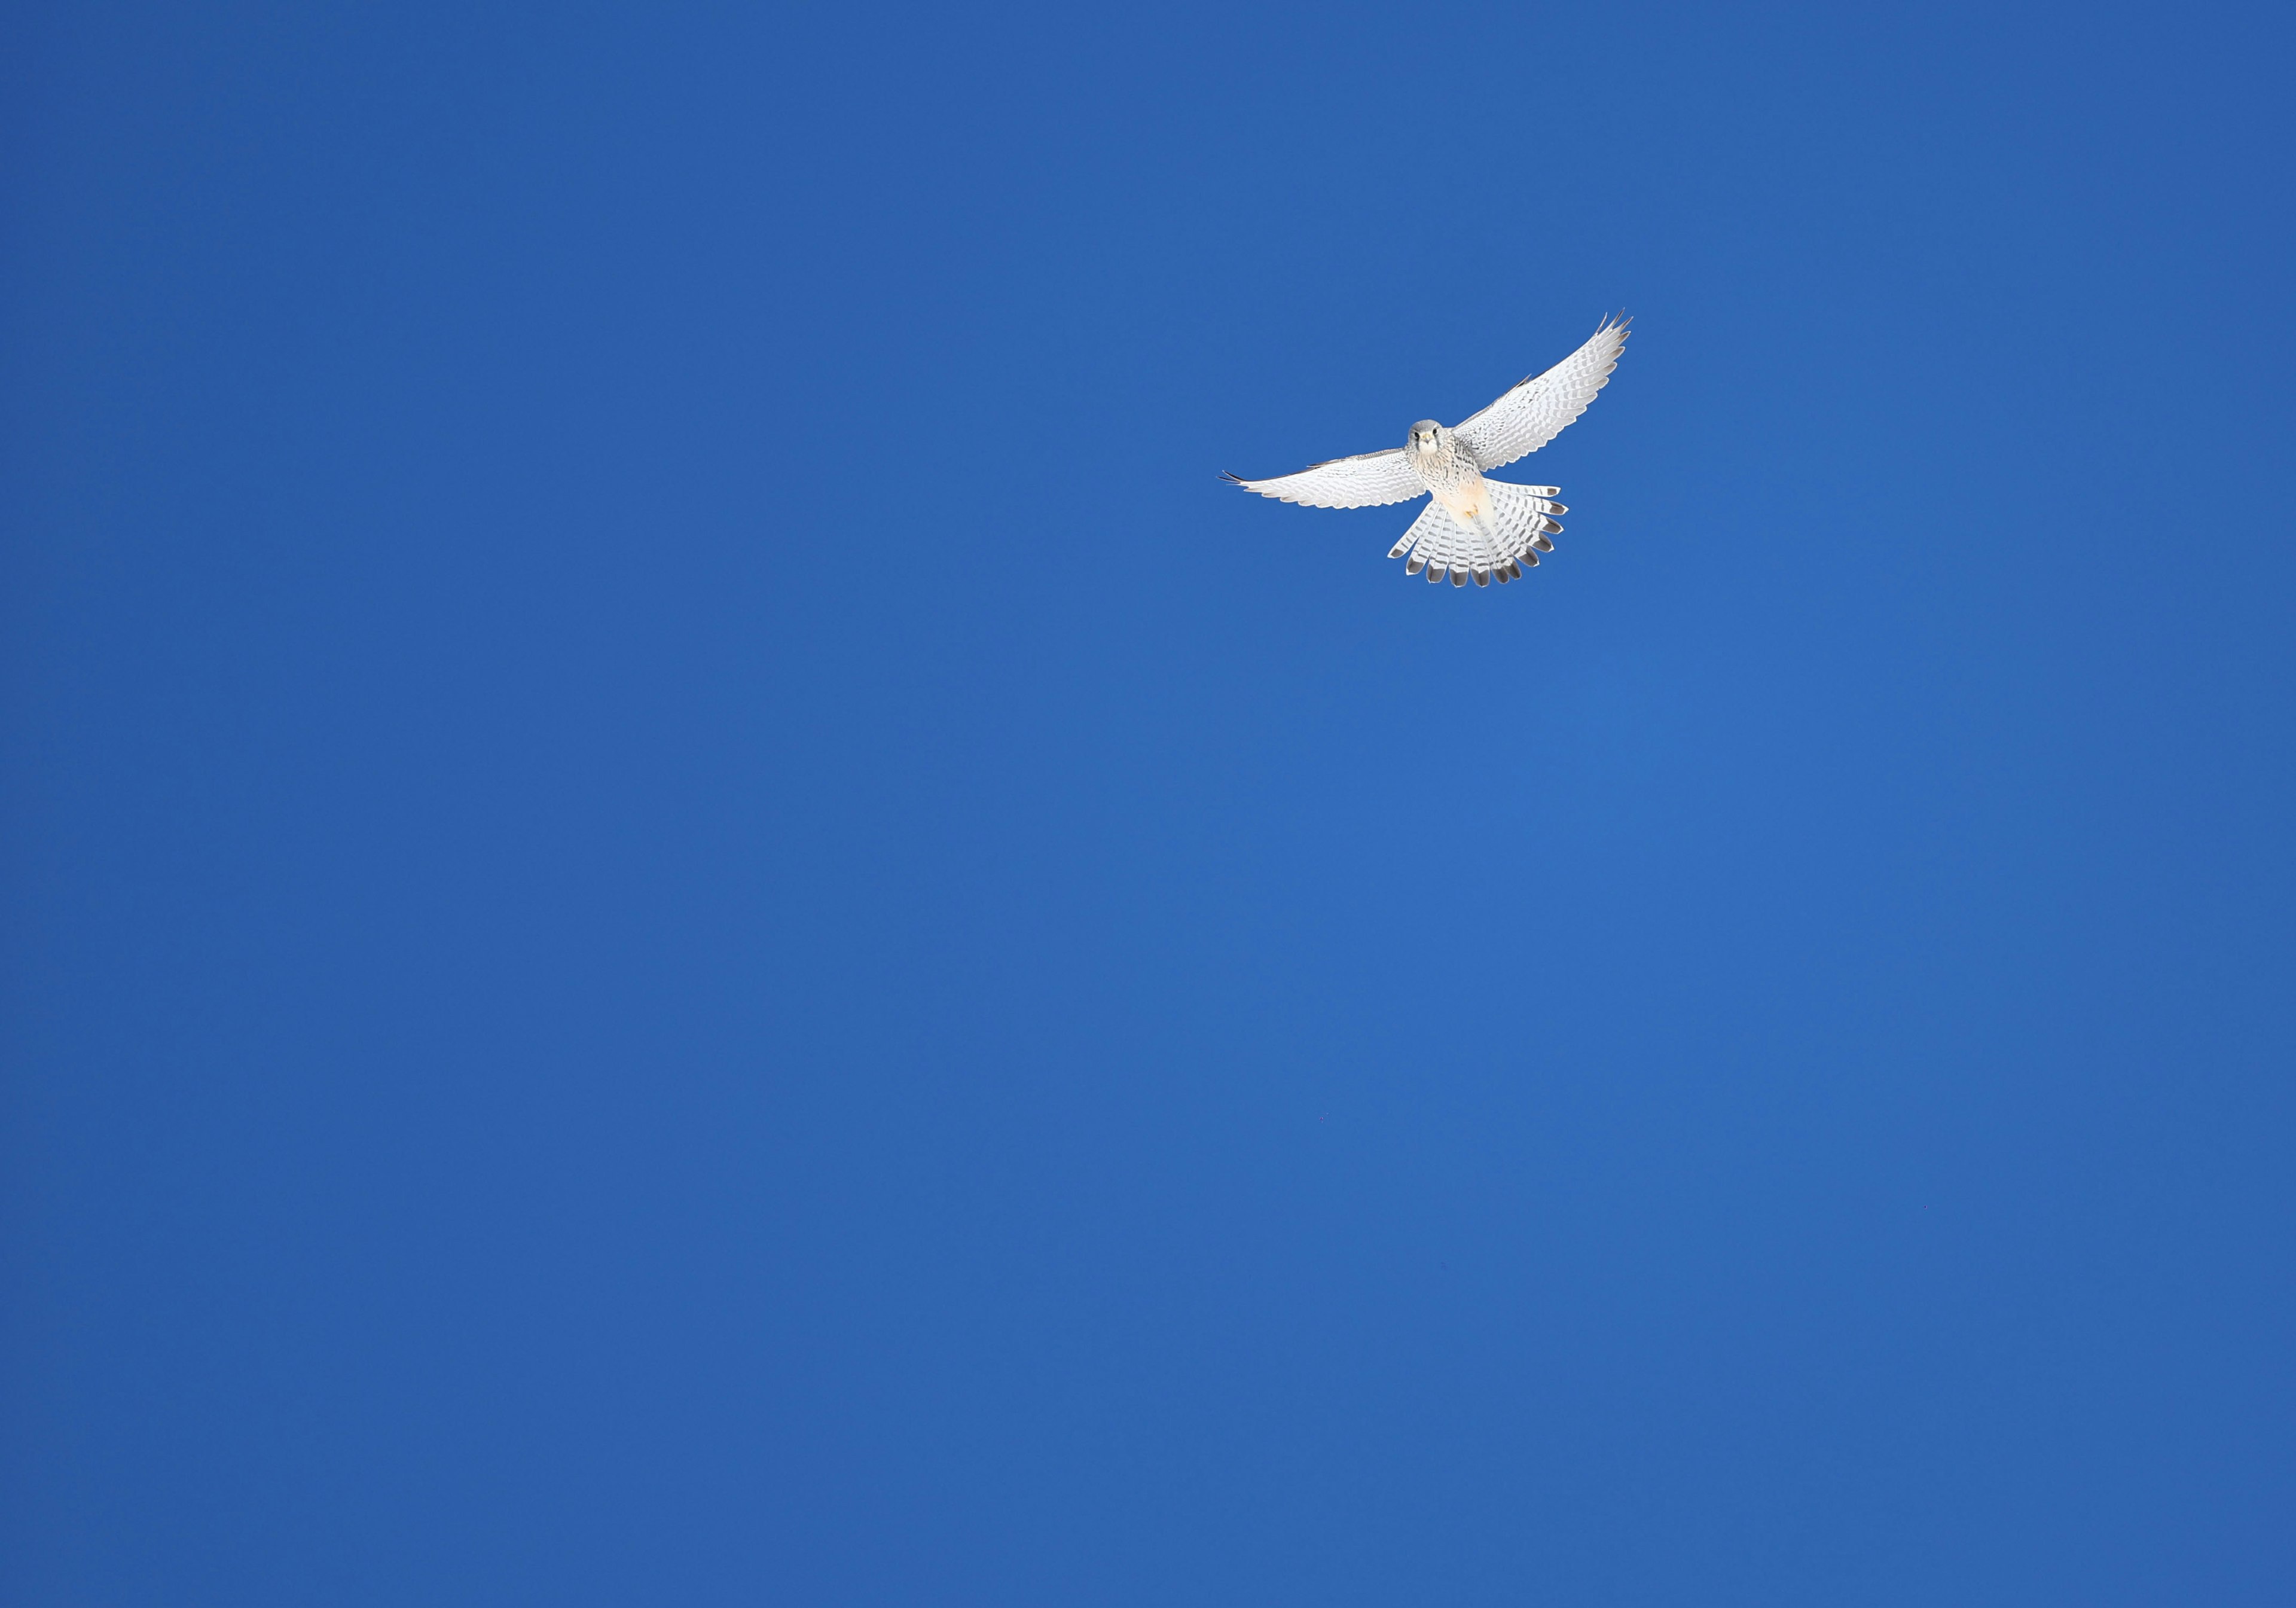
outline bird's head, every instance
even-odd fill
[[[1435,420],[1421,420],[1413,425],[1407,445],[1408,450],[1415,454],[1428,454],[1438,450],[1443,429]]]

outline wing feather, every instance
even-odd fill
[[[1460,425],[1454,432],[1486,472],[1540,448],[1584,412],[1615,369],[1628,333],[1627,319],[1606,319],[1591,338],[1572,354],[1541,374],[1527,379]]]
[[[1291,475],[1253,481],[1224,473],[1224,479],[1262,496],[1311,506],[1345,508],[1381,505],[1402,502],[1426,494],[1426,486],[1408,466],[1400,447],[1328,461]]]

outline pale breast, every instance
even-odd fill
[[[1454,454],[1437,465],[1430,465],[1439,472],[1427,476],[1433,496],[1463,522],[1474,524],[1488,504],[1483,475],[1464,454]]]
[[[1460,449],[1447,431],[1434,451],[1408,454],[1412,464],[1436,500],[1464,523],[1475,524],[1489,505],[1483,476],[1470,456]]]

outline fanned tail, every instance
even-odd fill
[[[1406,574],[1425,573],[1431,584],[1448,578],[1454,586],[1464,586],[1471,576],[1477,586],[1488,586],[1494,576],[1503,584],[1520,577],[1524,568],[1538,566],[1540,553],[1553,551],[1552,537],[1562,529],[1554,517],[1568,510],[1554,499],[1557,488],[1529,487],[1485,480],[1492,497],[1488,510],[1473,529],[1462,525],[1443,505],[1431,499],[1388,555],[1391,558],[1408,556]]]

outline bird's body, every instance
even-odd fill
[[[1389,556],[1407,557],[1406,572],[1463,586],[1471,575],[1477,586],[1515,578],[1554,547],[1550,537],[1562,529],[1553,516],[1566,512],[1553,487],[1525,487],[1488,479],[1486,472],[1539,448],[1581,414],[1614,369],[1628,333],[1625,321],[1606,321],[1581,348],[1549,371],[1523,381],[1455,430],[1427,419],[1414,424],[1405,447],[1323,463],[1293,475],[1257,481],[1227,479],[1261,495],[1315,506],[1353,507],[1398,503],[1428,494],[1431,500]]]
[[[1412,439],[1406,449],[1406,461],[1438,503],[1463,525],[1478,526],[1488,521],[1492,500],[1480,471],[1451,431],[1429,419],[1414,425]]]

